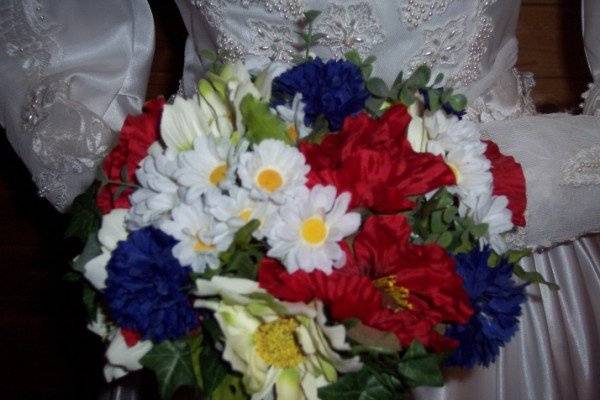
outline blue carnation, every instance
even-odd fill
[[[470,368],[478,364],[486,366],[494,362],[499,353],[499,349],[507,344],[518,328],[518,318],[521,313],[521,305],[525,300],[524,289],[525,285],[516,285],[512,278],[512,266],[504,259],[494,268],[489,268],[487,264],[491,251],[487,245],[482,251],[478,248],[467,254],[462,254],[455,256],[457,263],[457,271],[464,281],[465,287],[474,310],[474,314],[466,325],[451,325],[446,331],[446,335],[460,341],[459,346],[448,359],[448,364]]]
[[[182,337],[198,325],[198,318],[188,298],[186,287],[190,282],[190,268],[181,266],[172,253],[173,246],[177,243],[174,238],[153,227],[149,227],[132,232],[126,241],[119,242],[107,266],[108,277],[106,283],[105,295],[112,317],[119,326],[136,331],[145,339],[149,339],[155,342]]]
[[[355,65],[347,61],[341,60],[330,60],[325,63],[319,58],[312,60],[296,66],[287,71],[273,81],[273,105],[290,104],[297,93],[301,93],[305,108],[305,125],[312,126],[319,115],[323,115],[328,122],[330,130],[336,130],[340,129],[345,118],[362,110],[369,95],[366,89],[360,69]]]

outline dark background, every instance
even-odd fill
[[[77,243],[63,239],[67,217],[58,213],[44,200],[36,196],[36,189],[26,169],[12,150],[3,132],[0,132],[0,399],[94,399],[105,387],[102,376],[103,348],[98,339],[85,329],[85,315],[78,286],[63,281],[63,276],[68,269],[68,262],[77,252]],[[521,70],[535,72],[537,83],[534,96],[538,109],[545,112],[575,110],[580,101],[579,96],[590,79],[584,56],[580,28],[579,0],[524,0],[519,26],[520,55],[518,65]],[[167,97],[176,90],[182,64],[183,51],[186,33],[174,2],[166,0],[150,0],[156,26],[156,50],[148,91],[148,98],[163,94]]]

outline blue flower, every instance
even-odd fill
[[[188,298],[186,287],[190,282],[190,268],[181,266],[172,254],[172,248],[177,242],[174,238],[153,227],[149,227],[132,232],[126,241],[119,242],[107,266],[108,277],[106,283],[105,294],[112,318],[121,327],[133,330],[141,334],[143,338],[158,342],[168,339],[176,339],[182,337],[198,325],[198,318]]]
[[[518,318],[521,313],[521,304],[525,301],[524,289],[525,285],[516,285],[512,278],[512,266],[504,259],[494,268],[488,267],[487,262],[491,252],[490,248],[486,246],[483,250],[476,249],[467,254],[462,254],[455,256],[457,263],[457,271],[464,281],[465,288],[470,298],[474,314],[466,325],[451,325],[446,331],[446,335],[459,341],[460,345],[452,354],[448,360],[448,364],[471,368],[476,364],[487,366],[494,362],[499,353],[499,349],[507,343],[518,329]]]
[[[345,118],[362,110],[369,95],[366,89],[360,69],[355,65],[347,61],[341,60],[330,60],[324,63],[321,59],[317,58],[296,66],[287,71],[273,81],[273,105],[287,104],[291,105],[294,96],[298,93],[302,93],[302,99],[305,104],[305,124],[309,126],[313,125],[319,115],[323,115],[329,124],[329,128],[334,131],[340,129]]]

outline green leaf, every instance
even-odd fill
[[[201,59],[202,61],[206,61],[210,63],[217,61],[217,54],[211,49],[203,49],[199,51],[200,60]]]
[[[71,267],[76,271],[82,274],[84,274],[85,269],[84,268],[86,263],[102,253],[100,242],[97,237],[97,233],[94,232],[89,234],[86,242],[81,254],[76,258],[72,261]]]
[[[522,258],[530,256],[532,254],[531,250],[527,249],[523,249],[525,250],[511,250],[506,253],[505,256],[508,256],[508,260],[510,264],[515,264],[519,263]]]
[[[449,105],[451,106],[454,111],[462,111],[466,108],[467,104],[467,99],[464,95],[460,94],[458,94],[450,97],[448,101]]]
[[[365,64],[360,67],[362,78],[366,81],[369,79],[373,71],[373,65],[371,64]]]
[[[545,280],[541,274],[537,272],[532,272],[526,271],[519,265],[515,265],[513,268],[513,273],[520,279],[526,282],[531,283],[543,284],[547,286],[553,290],[558,290],[561,288],[555,283],[549,282]]]
[[[83,193],[76,198],[73,203],[69,212],[70,216],[70,221],[65,233],[65,237],[74,237],[78,238],[83,242],[87,240],[89,234],[98,230],[101,223],[101,216],[96,204],[96,193],[98,185],[94,184]]]
[[[248,245],[251,241],[253,237],[253,233],[260,227],[260,220],[253,219],[246,224],[237,231],[234,237],[234,241],[237,245],[244,246]]]
[[[488,261],[487,263],[488,267],[493,268],[497,266],[501,260],[502,259],[496,252],[492,251],[489,256]]]
[[[485,236],[488,232],[488,224],[486,223],[482,223],[473,226],[470,228],[470,232],[475,238],[479,238]]]
[[[352,321],[355,322],[352,326],[347,328],[347,336],[359,344],[361,349],[378,352],[387,353],[395,353],[401,350],[401,346],[396,335],[392,333],[381,331],[363,324],[359,321]]]
[[[363,367],[360,371],[346,374],[341,377],[335,382],[327,386],[322,387],[318,389],[318,395],[320,400],[338,400],[342,399],[347,400],[398,400],[403,398],[403,393],[395,393],[385,386],[381,381],[377,379],[367,367]]]
[[[125,185],[119,185],[117,189],[113,194],[112,197],[113,201],[116,201],[123,193],[128,187]]]
[[[167,400],[171,399],[176,390],[182,386],[196,386],[196,380],[192,363],[191,350],[188,344],[184,341],[166,341],[154,346],[141,360],[141,364],[155,373],[158,380],[161,399]]]
[[[219,385],[213,392],[212,396],[212,400],[245,400],[250,397],[245,393],[242,383],[242,378],[236,375],[229,374],[224,377]]]
[[[439,210],[432,212],[431,217],[431,232],[440,234],[441,233],[446,229],[445,225],[443,221],[443,212]]]
[[[203,347],[200,356],[201,374],[202,376],[203,390],[206,395],[211,396],[213,393],[219,386],[228,373],[227,367],[220,354],[216,351],[211,343],[206,343]]]
[[[121,168],[120,173],[120,178],[122,182],[127,182],[129,181],[128,176],[128,167],[129,166],[125,165]]]
[[[257,99],[253,96],[249,94],[244,97],[241,103],[241,112],[247,128],[246,137],[251,143],[259,143],[263,140],[268,139],[275,139],[280,140],[288,144],[292,144],[292,141],[287,132],[285,123],[272,113],[268,104]]]
[[[412,387],[423,386],[443,386],[443,378],[440,366],[441,360],[438,355],[428,353],[421,343],[414,341],[407,350],[398,365],[398,371],[408,385]]]
[[[198,334],[191,336],[186,339],[188,347],[190,348],[190,354],[194,375],[196,379],[196,383],[198,387],[202,387],[202,377],[201,372],[200,357],[202,349],[202,335]]]
[[[424,65],[419,66],[407,80],[404,85],[416,88],[422,88],[426,87],[429,81],[431,76],[431,72],[430,68]]]
[[[444,78],[444,74],[443,73],[439,73],[436,76],[435,80],[434,78],[433,86],[435,86],[441,83]]]
[[[99,303],[97,293],[89,284],[85,284],[83,287],[82,300],[88,316],[88,319],[95,320],[97,315],[97,311],[99,306]]]
[[[304,17],[306,25],[307,24],[311,24],[318,18],[321,13],[321,11],[317,10],[308,10],[304,12]]]
[[[403,86],[400,92],[399,99],[404,105],[409,106],[414,103],[416,99],[415,94],[415,90],[410,88],[406,86]]]
[[[365,103],[365,107],[371,114],[375,116],[379,116],[383,114],[383,112],[382,107],[385,101],[385,99],[374,97],[369,97]]]
[[[389,90],[387,86],[383,80],[379,78],[370,78],[366,83],[366,87],[368,91],[372,94],[377,97],[386,99],[389,95]]]
[[[437,244],[445,248],[448,248],[451,244],[453,240],[453,236],[451,232],[448,231],[442,232],[437,240]]]
[[[361,57],[358,51],[354,49],[350,50],[350,51],[346,52],[344,56],[346,60],[354,64],[359,67],[363,66],[363,62]]]

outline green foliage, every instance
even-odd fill
[[[466,253],[472,250],[478,242],[478,239],[486,234],[488,229],[487,224],[477,224],[469,217],[460,217],[456,206],[454,197],[445,188],[440,190],[428,201],[423,198],[419,200],[416,210],[410,219],[414,231],[421,240],[415,240],[420,243],[428,244],[435,243],[443,247],[452,253]]]
[[[441,370],[442,359],[439,355],[427,352],[423,345],[417,341],[413,341],[401,359],[398,365],[398,371],[401,376],[403,381],[407,383],[410,387],[427,386],[443,386],[443,378]]]
[[[319,397],[323,400],[336,400],[341,399],[346,400],[405,399],[408,391],[412,388],[419,386],[440,386],[444,383],[441,371],[442,357],[436,354],[428,353],[421,343],[414,341],[401,356],[397,351],[392,354],[372,353],[363,355],[364,366],[360,371],[344,375],[334,383],[319,389]]]
[[[80,274],[84,274],[84,267],[86,263],[97,256],[101,254],[101,246],[98,240],[97,236],[97,232],[91,232],[88,236],[84,246],[83,250],[79,256],[72,261],[71,267]]]
[[[296,32],[300,37],[302,41],[297,47],[304,52],[304,59],[296,61],[302,62],[309,59],[310,53],[310,49],[318,45],[319,41],[325,37],[325,34],[319,33],[314,33],[314,23],[321,13],[321,11],[315,10],[308,10],[304,12],[304,18],[302,22],[301,29],[300,31]]]
[[[228,373],[228,370],[221,356],[213,347],[212,343],[206,343],[200,354],[200,359],[202,382],[203,391],[206,396],[210,398],[215,390],[219,387],[221,383]]]
[[[370,79],[373,69],[373,64],[377,58],[373,56],[370,56],[363,60],[358,51],[353,49],[348,52],[344,55],[346,60],[356,65],[360,70],[364,80],[367,82],[367,89],[370,90],[368,87],[368,82]],[[375,85],[372,82],[371,85]]]
[[[193,350],[185,339],[176,341],[165,341],[154,346],[141,360],[141,364],[155,373],[159,384],[160,397],[165,400],[170,400],[177,389],[183,386],[188,386],[197,387],[197,382],[192,361],[192,356]]]
[[[78,238],[83,242],[85,242],[90,234],[95,232],[99,229],[101,221],[101,216],[95,202],[98,185],[94,184],[88,188],[85,192],[78,196],[74,201],[69,212],[70,216],[70,220],[65,235],[67,237],[74,237]]]
[[[246,138],[253,143],[259,143],[263,140],[268,139],[275,139],[280,140],[288,144],[292,144],[292,139],[289,137],[285,123],[272,113],[267,102],[263,102],[251,95],[246,95],[241,102],[241,112],[247,129],[246,134]]]
[[[214,391],[212,395],[212,400],[244,400],[250,398],[245,392],[242,385],[242,380],[240,376],[235,375],[231,374],[227,374],[222,380],[218,387]]]
[[[544,284],[553,290],[558,290],[561,288],[555,283],[546,281],[540,273],[533,271],[529,272],[524,270],[519,264],[513,266],[513,272],[515,276],[524,281],[530,283]]]

